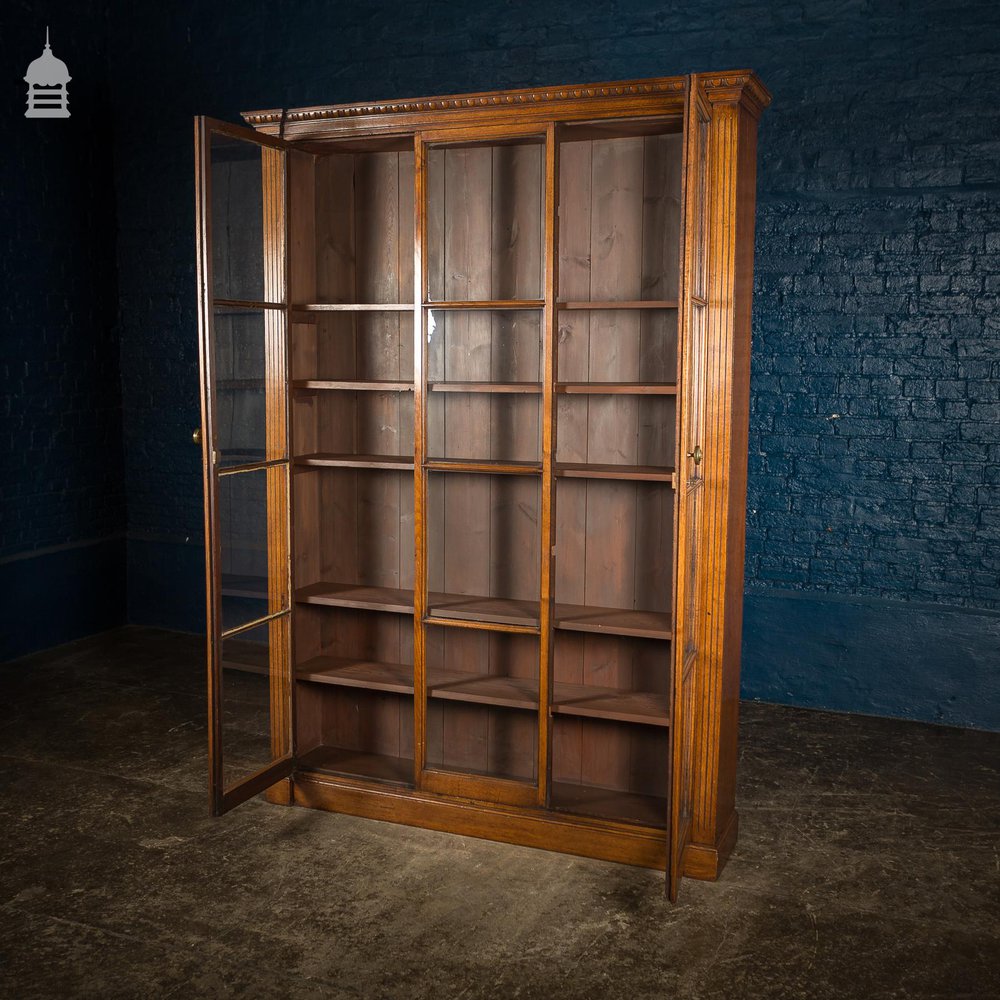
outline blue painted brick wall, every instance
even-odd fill
[[[459,4],[428,0],[422,3],[306,3],[285,7],[249,2],[150,10],[141,22],[112,16],[111,62],[115,108],[120,274],[133,618],[191,627],[200,570],[200,473],[188,433],[197,422],[190,116],[203,112],[236,121],[239,110],[751,66],[775,94],[761,124],[756,294],[754,309],[744,694],[775,700],[1000,727],[1000,670],[991,659],[1000,595],[1000,416],[997,299],[1000,288],[1000,150],[996,78],[1000,67],[1000,6],[976,2],[861,2],[676,4],[602,1]],[[920,630],[929,657],[898,673],[886,624]],[[951,607],[961,609],[963,643],[949,643]],[[771,641],[781,620],[803,626],[777,648]],[[845,630],[844,599],[858,612]]]
[[[825,0],[804,4],[708,1],[698,5],[615,0],[453,3],[282,3],[226,0],[208,7],[188,1],[141,11],[111,10],[109,47],[118,229],[117,248],[132,620],[199,628],[201,481],[190,431],[198,423],[192,206],[191,115],[204,112],[234,121],[242,109],[752,67],[774,92],[760,132],[756,297],[754,306],[744,694],[752,697],[1000,728],[1000,669],[996,661],[1000,564],[1000,417],[997,300],[1000,287],[1000,149],[996,79],[1000,70],[1000,6],[971,0]],[[895,652],[894,628],[924,638],[905,664]]]
[[[120,623],[124,618],[124,543],[125,513],[114,244],[114,202],[111,127],[108,115],[106,20],[103,2],[84,0],[76,3],[56,2],[34,15],[22,5],[4,5],[0,18],[6,72],[0,126],[4,138],[0,169],[0,268],[3,277],[0,313],[0,660]],[[48,22],[53,52],[69,65],[69,120],[26,120],[27,84],[22,80],[29,63],[42,53]]]

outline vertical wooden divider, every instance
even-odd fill
[[[418,132],[414,137],[414,269],[413,277],[414,305],[413,322],[414,350],[413,354],[414,402],[414,531],[415,552],[413,589],[414,713],[414,785],[421,788],[426,751],[426,629],[424,623],[427,610],[426,474],[423,466],[426,448],[426,373],[424,359],[424,302],[427,297],[427,280],[424,266],[427,224],[426,185],[426,151],[422,138]]]
[[[291,614],[290,487],[288,373],[287,230],[288,196],[286,180],[286,152],[264,146],[261,150],[262,165],[264,268],[264,301],[282,304],[282,309],[264,309],[265,340],[265,461],[280,463],[267,467],[268,614],[282,613],[268,624],[269,644],[270,720],[272,755],[276,760],[292,754],[293,711],[292,694]],[[267,794],[271,801],[290,803],[291,789],[287,780]]]
[[[555,397],[554,389],[558,318],[556,303],[558,280],[558,231],[559,153],[557,124],[549,123],[546,127],[544,189],[544,288],[542,400],[542,442],[540,610],[540,662],[538,716],[538,804],[548,807],[551,766],[551,726],[550,697],[553,669],[553,629],[555,534],[555,486],[553,470],[556,448]]]

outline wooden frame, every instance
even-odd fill
[[[255,131],[201,123],[197,151],[209,599],[212,804],[216,813],[267,787],[272,799],[664,869],[672,899],[682,874],[715,879],[736,839],[735,772],[746,460],[756,121],[770,96],[749,70],[725,73],[243,114]],[[265,469],[270,497],[267,606],[273,646],[265,664],[251,649],[242,668],[271,676],[272,749],[289,749],[237,788],[222,789],[219,531],[213,425],[212,310],[223,303],[262,311],[267,332],[266,455],[222,474]],[[266,225],[264,260],[270,283],[257,299],[223,299],[213,287],[207,128],[275,150],[282,170],[264,175],[264,204],[283,207]],[[591,210],[599,233],[621,226],[624,250],[590,245]],[[461,499],[453,529],[438,503],[452,494]],[[341,535],[319,528],[331,503]],[[412,296],[404,247],[412,223]],[[594,175],[583,187],[579,164],[589,160]],[[433,281],[447,254],[459,263]],[[475,344],[489,361],[466,365]],[[412,469],[412,511],[403,493]]]

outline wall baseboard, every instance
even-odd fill
[[[126,540],[119,536],[48,550],[35,554],[27,553],[0,563],[0,663],[125,624]]]
[[[745,596],[741,695],[745,698],[796,706],[922,721],[946,725],[1000,731],[1000,613],[967,608],[801,593],[748,591]]]

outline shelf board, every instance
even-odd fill
[[[414,308],[413,302],[407,303],[302,303],[289,306],[291,312],[403,312],[411,312]]]
[[[413,695],[413,665],[322,655],[311,659],[296,668],[295,679],[301,681],[382,691],[406,695]]]
[[[512,475],[533,475],[540,474],[542,469],[541,462],[511,462],[488,460],[427,459],[423,464],[424,468],[430,471],[441,472],[459,472],[477,474]]]
[[[314,604],[404,614],[413,614],[413,591],[409,590],[362,585],[327,582],[321,582],[297,589],[295,596],[296,603]]]
[[[414,467],[413,456],[361,455],[322,453],[295,456],[294,465],[299,469],[314,467],[370,469],[376,469],[400,471],[412,471]]]
[[[430,593],[428,597],[428,615],[440,618],[511,625],[539,627],[539,602],[489,597]]]
[[[539,603],[532,601],[439,593],[430,593],[428,603],[428,613],[443,618],[477,622],[537,626],[539,622]],[[412,614],[414,610],[412,590],[323,581],[298,589],[295,595],[296,603],[302,603],[404,614]]]
[[[429,671],[428,684],[428,698],[457,701],[499,707],[538,711],[538,678],[522,678],[494,675],[454,674],[432,682],[431,677],[437,671]]]
[[[427,383],[428,392],[521,394],[540,394],[542,390],[542,382],[506,382],[472,381],[459,382],[455,381],[436,381]]]
[[[621,394],[634,395],[677,395],[677,383],[631,382],[557,382],[554,390],[558,394],[613,395]]]
[[[413,783],[414,768],[413,759],[329,746],[319,746],[300,756],[297,761],[298,768],[341,776],[408,785]]]
[[[554,780],[551,784],[551,800],[553,808],[559,811],[662,828],[667,825],[668,805],[666,798]]]
[[[552,701],[552,713],[557,714],[602,719],[612,721],[664,727],[669,727],[669,697],[665,694],[625,691],[605,687],[555,682]]]
[[[614,310],[670,310],[678,308],[678,300],[598,300],[576,301],[561,301],[556,303],[557,309],[562,310],[599,310],[603,311]]]
[[[414,386],[413,382],[381,380],[333,380],[303,379],[292,381],[292,388],[299,392],[312,392],[328,390],[398,392],[414,392]]]
[[[268,582],[265,576],[256,576],[229,574],[223,574],[221,580],[221,595],[229,597],[259,599],[266,600],[268,596]]]
[[[432,301],[424,301],[424,308],[431,310],[463,310],[472,311],[477,310],[504,311],[541,310],[545,305],[545,301],[541,299],[512,299],[510,300],[449,300],[436,302]]]
[[[670,613],[563,604],[556,604],[554,610],[554,624],[556,628],[571,631],[662,639],[666,640],[672,638]]]
[[[554,463],[554,475],[561,478],[621,480],[661,482],[670,484],[674,483],[674,470],[666,467],[652,466],[633,466],[613,464]]]

